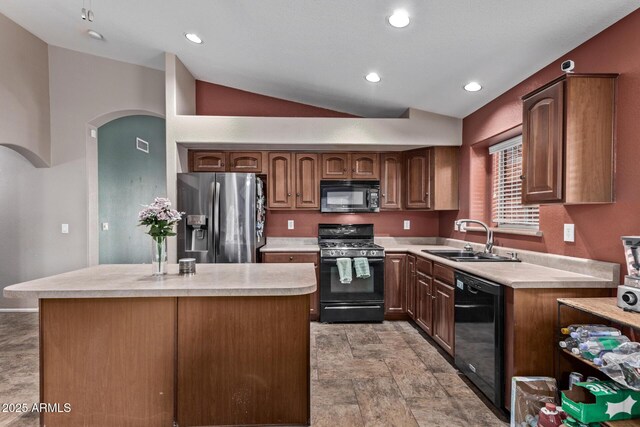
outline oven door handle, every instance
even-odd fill
[[[326,310],[342,310],[361,309],[380,309],[383,307],[379,305],[350,305],[348,306],[327,306],[323,308]]]
[[[384,258],[369,258],[368,260],[369,264],[377,264],[384,263]],[[335,258],[331,258],[333,259],[322,259],[321,262],[323,264],[329,264],[336,265],[337,263],[337,259]]]

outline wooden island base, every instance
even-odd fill
[[[41,425],[54,426],[173,426],[174,420],[180,426],[272,424],[308,425],[310,419],[309,295],[289,296],[113,298],[40,299],[40,402],[70,404],[71,412],[45,413],[41,414]]]

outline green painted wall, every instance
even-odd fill
[[[151,240],[142,227],[137,227],[137,214],[142,209],[141,204],[150,204],[155,196],[166,196],[166,184],[165,119],[148,116],[129,116],[114,120],[98,128],[99,226],[99,264],[129,263],[149,263],[151,255]],[[136,149],[136,138],[140,138],[149,143],[149,154]],[[108,232],[102,229],[102,223],[108,223],[109,227]]]

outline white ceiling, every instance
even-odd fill
[[[161,69],[164,51],[176,53],[196,78],[259,93],[369,117],[396,117],[408,107],[459,117],[466,116],[530,75],[639,7],[640,0],[234,0],[85,0],[87,7],[91,1],[96,20],[91,24],[79,18],[83,0],[5,0],[0,3],[1,12],[50,44]],[[396,29],[388,25],[385,18],[396,8],[407,8],[413,20],[407,28]],[[461,87],[470,80],[478,80],[485,88],[477,93],[466,93]],[[184,38],[183,32],[197,32],[205,42],[202,46],[193,45]],[[83,32],[91,27],[106,36],[104,43],[91,39]],[[379,84],[368,83],[363,76],[370,71],[377,71],[383,79]]]

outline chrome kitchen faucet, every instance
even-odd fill
[[[463,223],[474,223],[480,225],[485,229],[487,236],[484,253],[491,253],[494,245],[493,236],[493,231],[483,222],[478,220],[470,219],[461,219],[455,221],[456,228],[460,228]]]

